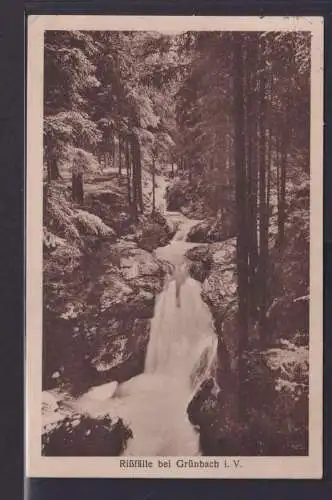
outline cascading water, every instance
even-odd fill
[[[157,300],[154,317],[151,322],[150,337],[145,366],[145,373],[152,374],[161,374],[181,380],[187,385],[188,391],[195,391],[203,380],[216,347],[216,337],[214,332],[211,314],[207,306],[201,298],[201,287],[199,283],[187,275],[183,277],[185,260],[184,253],[191,245],[185,242],[189,229],[197,221],[187,221],[181,227],[168,247],[161,248],[157,254],[161,254],[176,266],[174,275],[167,284]],[[179,283],[179,300],[177,304],[176,295],[177,280]]]
[[[176,279],[171,277],[156,302],[154,318],[152,320],[144,373],[120,385],[116,392],[119,399],[117,412],[129,425],[133,432],[133,439],[129,440],[124,455],[143,456],[167,456],[186,455],[190,456],[199,454],[198,435],[190,423],[186,412],[189,401],[207,374],[214,356],[217,344],[210,312],[207,306],[201,299],[199,283],[187,276],[179,287],[179,307],[176,302]],[[157,255],[161,256],[177,266],[182,266],[184,262],[184,253],[191,245],[185,242],[189,228],[197,222],[186,220],[170,244],[157,251]]]
[[[114,383],[104,385],[106,398],[102,396],[102,387],[94,389],[78,400],[75,407],[96,417],[104,414],[122,418],[132,431],[134,437],[129,439],[123,455],[140,456],[193,456],[199,454],[199,436],[189,421],[187,413],[188,404],[207,374],[216,352],[217,340],[213,327],[212,315],[200,296],[201,288],[199,283],[187,275],[183,275],[186,251],[197,244],[186,243],[186,238],[191,227],[198,223],[179,214],[165,213],[166,217],[174,216],[181,219],[179,229],[170,244],[157,250],[156,255],[174,265],[175,273],[168,280],[162,293],[157,297],[154,316],[151,322],[150,337],[146,357],[144,373],[133,378],[115,388]]]

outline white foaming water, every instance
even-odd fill
[[[93,390],[82,397],[75,403],[77,408],[94,416],[105,414],[122,418],[133,432],[133,438],[129,440],[123,455],[132,456],[191,456],[199,454],[199,436],[189,421],[186,411],[188,404],[209,370],[216,351],[217,340],[213,327],[212,317],[207,305],[201,299],[201,288],[198,282],[187,276],[182,279],[179,289],[179,302],[176,301],[176,279],[171,277],[156,302],[154,316],[151,323],[150,336],[146,357],[144,373],[133,378],[119,385],[114,392],[114,386],[105,385],[106,399],[98,393],[99,403],[92,396]],[[176,266],[182,266],[185,261],[184,255],[188,248],[196,245],[185,242],[189,229],[198,222],[184,219],[173,241],[167,246],[157,250],[157,256],[166,259]]]
[[[150,338],[145,365],[145,373],[171,376],[186,383],[188,391],[192,392],[201,381],[198,377],[196,383],[191,382],[195,379],[195,372],[198,368],[201,359],[207,351],[212,355],[216,338],[213,329],[211,314],[208,308],[201,298],[200,293],[201,289],[199,283],[188,277],[180,287],[180,307],[176,307],[176,283],[173,279],[166,287],[158,299],[155,309],[155,314],[151,324]]]

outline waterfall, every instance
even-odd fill
[[[185,252],[188,248],[187,237],[192,226],[198,222],[187,219],[180,227],[167,249],[167,256],[169,261],[175,263],[175,269],[173,277],[166,285],[163,291],[157,300],[153,319],[151,323],[150,336],[145,365],[145,374],[161,374],[181,380],[191,392],[195,392],[204,378],[214,356],[217,343],[214,331],[212,317],[208,307],[201,298],[201,285],[189,276],[185,266]],[[178,283],[179,291],[178,304],[176,289]]]
[[[122,384],[116,392],[125,404],[125,410],[122,414],[133,431],[133,439],[129,440],[124,455],[167,456],[185,455],[190,456],[199,454],[199,436],[189,421],[187,413],[187,406],[207,374],[216,353],[217,339],[214,332],[212,316],[207,305],[202,301],[200,284],[184,272],[186,250],[192,245],[185,242],[190,228],[198,222],[185,219],[169,246],[159,249],[158,257],[160,254],[175,266],[175,272],[157,299],[153,318],[151,322],[150,338],[147,350],[144,373]],[[179,307],[176,301],[176,291],[178,275],[182,276],[179,282]]]
[[[188,420],[187,407],[193,396],[208,373],[216,352],[217,340],[214,330],[212,316],[207,305],[202,301],[200,284],[189,276],[185,269],[186,264],[185,253],[193,244],[187,243],[186,238],[191,227],[198,222],[183,217],[178,231],[170,244],[157,250],[157,256],[167,260],[174,265],[175,271],[165,285],[164,289],[156,300],[154,316],[151,322],[150,335],[146,356],[144,373],[118,385],[114,393],[114,387],[107,387],[108,394],[112,391],[113,397],[101,400],[99,405],[89,396],[80,402],[87,409],[89,404],[89,413],[98,415],[107,413],[111,416],[120,417],[132,430],[133,438],[129,439],[123,455],[130,456],[193,456],[199,454],[199,435]]]
[[[211,315],[207,306],[202,300],[200,294],[200,284],[188,276],[185,281],[180,287],[180,307],[176,307],[176,281],[172,280],[160,296],[156,304],[154,317],[151,324],[150,337],[145,366],[145,374],[160,374],[180,380],[187,386],[190,393],[197,389],[205,375],[216,347],[216,338],[214,333]]]

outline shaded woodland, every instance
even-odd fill
[[[161,290],[170,267],[154,258],[153,249],[167,244],[177,230],[155,204],[162,179],[167,180],[166,207],[198,221],[187,237],[198,245],[188,252],[193,277],[202,282],[202,297],[211,308],[218,337],[218,355],[210,375],[187,409],[190,419],[199,429],[203,455],[303,455],[307,453],[308,405],[309,282],[310,80],[310,35],[305,32],[187,32],[172,36],[150,32],[52,32],[45,33],[44,130],[44,390],[62,386],[76,394],[102,382],[126,380],[142,371],[155,297]],[[134,281],[121,269],[121,261],[144,262],[145,272]]]

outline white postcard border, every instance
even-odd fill
[[[26,408],[26,476],[31,477],[108,477],[219,478],[322,478],[322,471],[323,359],[323,47],[323,19],[319,17],[265,17],[133,16],[98,16],[34,15],[28,17],[27,68],[27,137],[26,206]],[[311,117],[310,162],[311,166],[310,261],[310,341],[309,456],[303,457],[201,457],[202,460],[218,460],[219,468],[198,468],[182,467],[175,463],[189,457],[135,457],[152,463],[152,467],[120,467],[120,457],[45,457],[41,456],[42,332],[42,208],[43,194],[42,183],[43,161],[43,43],[44,30],[69,30],[136,30],[174,32],[193,30],[204,31],[220,30],[227,31],[292,31],[299,30],[312,32],[311,64]],[[158,467],[158,460],[170,460],[171,467]]]

